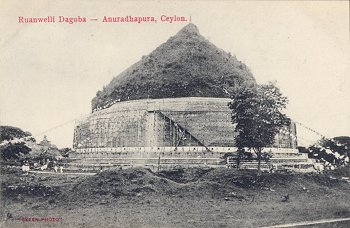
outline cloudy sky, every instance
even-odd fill
[[[0,9],[1,24],[0,31],[0,124],[16,126],[33,133],[40,140],[45,133],[51,141],[60,147],[72,145],[74,120],[89,113],[91,100],[102,87],[110,82],[112,78],[149,53],[188,23],[184,22],[168,23],[160,21],[161,15],[191,17],[193,23],[197,25],[201,34],[218,47],[234,55],[248,65],[259,84],[274,80],[289,99],[288,114],[294,119],[328,137],[350,135],[350,75],[349,6],[347,1],[294,1],[263,2],[253,1],[202,1],[171,2],[167,1],[146,1],[142,2],[122,1],[46,1],[2,1]],[[157,17],[158,23],[102,23],[103,16],[129,16],[152,16]],[[56,23],[26,24],[18,23],[18,16],[29,17],[56,16]],[[99,20],[70,24],[57,22],[59,16],[96,18]],[[299,127],[300,144],[306,145],[315,139],[316,135]]]

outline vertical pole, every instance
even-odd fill
[[[160,154],[159,152],[158,165],[158,173],[160,170]]]

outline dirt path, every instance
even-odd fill
[[[312,221],[308,221],[293,223],[277,225],[273,226],[261,227],[262,228],[278,228],[291,227],[304,226],[309,225],[313,225],[329,223],[341,222],[346,221],[350,221],[350,218],[340,218],[338,219],[327,219]]]
[[[63,175],[79,175],[92,176],[97,174],[95,173],[69,173],[65,172],[61,173],[59,172],[55,173],[57,172],[43,171],[29,171],[29,173],[33,173],[46,174]]]

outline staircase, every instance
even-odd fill
[[[307,154],[300,153],[296,150],[293,152],[272,152],[272,156],[268,162],[261,161],[261,170],[270,172],[281,171],[304,172],[302,173],[316,172],[318,171],[314,168],[314,164],[311,159],[308,158]],[[251,161],[242,161],[240,164],[240,169],[258,169],[258,163],[255,159]]]

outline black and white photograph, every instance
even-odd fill
[[[0,227],[12,228],[63,227],[141,227],[145,228],[250,227],[319,227],[350,228],[350,5],[348,1],[201,1],[53,0],[0,0]]]

